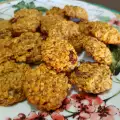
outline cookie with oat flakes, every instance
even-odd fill
[[[26,99],[25,95],[23,91],[23,85],[26,79],[25,78],[25,72],[29,69],[30,69],[28,65],[24,64],[18,64],[11,61],[7,62],[0,64],[0,105],[3,106],[7,106],[12,105],[19,102],[24,100]]]
[[[11,60],[13,56],[12,45],[11,38],[12,40],[12,38],[7,37],[3,39],[0,39],[0,64],[7,61]]]
[[[68,42],[72,45],[78,54],[81,52],[82,52],[83,48],[83,40],[85,36],[84,34],[80,33],[75,35],[74,35],[68,38]]]
[[[36,9],[27,9],[23,8],[25,9],[20,9],[19,11],[15,12],[14,17],[16,19],[26,17],[30,17],[34,18],[39,19],[40,16],[42,16],[42,12],[41,12]]]
[[[44,64],[40,64],[40,66],[38,66],[34,69],[31,70],[26,73],[27,79],[26,83],[24,85],[24,90],[27,97],[27,99],[30,103],[34,105],[39,109],[50,111],[50,110],[54,110],[58,108],[62,105],[63,100],[66,98],[68,90],[71,87],[69,83],[68,85],[68,80],[67,75],[66,77],[64,73],[57,73],[56,71],[52,70],[47,66]]]
[[[52,8],[46,12],[46,15],[58,15],[62,17],[64,17],[64,10],[58,7],[54,7]]]
[[[78,24],[74,23],[75,22],[64,20],[62,20],[58,22],[51,27],[48,33],[48,36],[53,37],[53,36],[60,37],[64,39],[67,39],[68,41],[68,38],[73,36],[74,35],[79,34],[79,28]]]
[[[106,92],[104,91],[111,89],[112,85],[112,81],[111,76],[112,75],[110,69],[107,65],[96,63],[91,63],[85,62],[87,63],[81,63],[79,67],[74,70],[71,74],[70,79],[71,83],[76,85],[79,90],[79,91],[83,91],[89,93],[97,94],[102,92]]]
[[[63,10],[64,10],[65,17],[66,16],[73,18],[77,18],[85,20],[88,20],[88,14],[86,10],[78,6],[66,5]]]
[[[54,25],[58,22],[64,19],[65,18],[60,17],[62,16],[56,15],[50,15],[52,14],[44,16],[41,18],[41,25],[40,30],[42,34],[44,34],[48,35],[48,33],[53,25]]]
[[[75,68],[77,65],[77,54],[75,50],[72,45],[65,40],[64,40],[60,38],[54,37],[56,38],[52,38],[48,37],[46,41],[44,41],[41,47],[42,53],[42,60],[46,62],[49,65],[59,72],[62,71],[70,71],[70,70]]]
[[[17,21],[13,23],[12,24],[13,32],[14,36],[18,36],[23,33],[28,32],[34,32],[32,33],[36,32],[37,29],[40,25],[40,21],[35,18],[29,17],[24,17],[26,18],[21,18],[17,19]]]
[[[12,27],[11,23],[7,20],[0,20],[0,39],[3,39],[7,37],[10,38],[12,37]]]
[[[98,38],[98,39],[106,44],[120,44],[120,34],[117,29],[113,27],[107,23],[103,23],[103,22],[98,21],[96,22],[92,22],[91,21],[90,26],[92,26],[92,30],[91,28],[90,33],[91,34],[95,37]]]
[[[36,32],[37,28],[40,26],[40,22],[42,15],[42,13],[37,10],[33,9],[21,9],[21,10],[16,12],[14,18],[13,18],[10,20],[12,24],[13,32],[14,36],[18,36],[22,33],[29,32]]]
[[[20,36],[13,39],[12,42],[12,51],[13,49],[14,59],[18,62],[22,62],[33,63],[40,62],[41,60],[41,51],[42,37],[41,39],[40,33],[36,33],[28,32],[26,33],[24,33],[20,35]]]
[[[93,37],[89,36],[84,36],[82,39],[83,43],[82,41],[83,47],[84,50],[85,48],[85,51],[93,57],[96,62],[108,65],[111,65],[112,61],[112,56],[111,52],[107,46],[102,42]]]
[[[117,29],[113,27],[107,23],[102,22],[98,21],[94,21],[96,22],[83,22],[79,23],[79,30],[85,34],[88,35],[95,37],[100,41],[105,43],[106,44],[120,44],[120,34]]]

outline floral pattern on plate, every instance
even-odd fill
[[[72,118],[76,120],[114,120],[115,115],[116,116],[120,116],[120,110],[114,106],[112,105],[107,105],[102,99],[97,96],[90,95],[88,94],[83,93],[79,94],[73,94],[69,97],[64,100],[62,106],[57,110],[56,111],[47,113],[48,112],[32,112],[27,116],[23,113],[19,113],[17,117],[14,118],[14,120],[47,120],[48,117],[52,119],[53,120],[68,120],[68,118]],[[7,120],[12,120],[9,118],[7,118]],[[66,115],[64,114],[66,111]]]

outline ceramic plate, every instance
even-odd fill
[[[63,104],[60,109],[56,110],[57,111],[47,113],[45,112],[41,112],[37,110],[31,105],[26,101],[19,103],[9,107],[0,107],[0,120],[120,120],[120,93],[120,76],[119,72],[120,70],[118,66],[117,70],[116,75],[112,76],[113,80],[113,85],[111,90],[93,97],[87,94],[78,94],[78,92],[73,89],[72,91],[71,89],[71,93],[63,102]],[[120,23],[118,19],[119,15],[117,15],[114,13],[104,8],[99,7],[88,3],[78,1],[66,0],[27,0],[23,1],[17,0],[18,1],[14,1],[6,3],[0,5],[0,18],[3,19],[9,19],[13,16],[14,12],[15,11],[24,8],[35,8],[45,13],[46,10],[52,8],[50,7],[56,6],[62,8],[67,4],[72,5],[80,6],[86,9],[89,15],[89,20],[95,21],[98,20],[110,23],[111,24],[119,30],[120,30]],[[91,61],[93,62],[92,58],[91,58],[84,52],[79,56],[79,60]],[[118,58],[118,62],[117,60],[119,67],[120,59],[120,58]],[[117,51],[118,56],[120,56],[120,49],[119,52]],[[118,47],[117,45],[116,48]]]

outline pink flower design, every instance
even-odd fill
[[[96,109],[95,106],[90,105],[90,102],[89,101],[85,99],[86,100],[82,100],[79,105],[78,108],[78,114],[75,116],[80,116],[77,118],[82,119],[87,119],[91,117],[91,113],[95,112]]]
[[[74,100],[79,101],[80,99],[80,95],[78,94],[73,94],[70,98]]]
[[[40,119],[41,120],[45,120],[45,118],[48,114],[44,112],[42,113],[38,113],[38,114],[34,112],[30,112],[28,116],[26,118],[25,114],[22,113],[18,114],[19,115],[12,120],[35,120]]]
[[[115,120],[113,116],[109,115],[104,116],[106,117],[102,117],[102,120]]]
[[[119,114],[119,110],[114,106],[106,106],[108,107],[104,106],[99,106],[97,111],[96,107],[95,109],[95,106],[88,105],[82,104],[81,103],[81,107],[80,105],[81,109],[80,111],[76,116],[76,118],[79,120],[80,119],[81,120],[81,119],[85,120],[89,119],[90,120],[114,120],[114,115]]]
[[[112,19],[111,19],[108,23],[112,25],[115,25],[120,26],[120,20],[116,19],[118,18],[114,18]]]
[[[14,120],[22,120],[23,119],[24,120],[26,117],[26,115],[22,113],[19,113],[17,117],[14,118]]]
[[[69,98],[66,98],[65,100],[64,98],[63,105],[69,104],[70,103],[70,99]]]
[[[114,120],[114,115],[119,114],[119,110],[114,106],[110,105],[111,106],[100,106],[98,107],[98,111],[97,111],[99,116],[100,116],[101,119],[99,120]],[[92,120],[92,119],[91,118],[91,120]]]
[[[120,116],[120,110],[115,107],[116,106],[111,105],[107,106],[103,100],[97,96],[93,96],[88,94],[83,94],[84,93],[80,94],[74,94],[64,100],[62,105],[60,109],[67,110],[65,111],[70,113],[70,115],[66,116],[62,115],[61,110],[60,112],[58,108],[57,110],[50,113],[45,112],[41,112],[35,113],[37,112],[32,112],[27,116],[22,113],[18,114],[18,116],[13,119],[14,120],[46,120],[46,116],[47,118],[48,116],[52,118],[52,120],[69,120],[71,117],[76,119],[77,120],[109,120],[115,120],[114,117],[116,115]],[[75,107],[75,111],[70,111],[71,107],[71,106]],[[13,120],[9,118],[9,119],[6,120]]]
[[[100,118],[99,113],[95,112],[97,113],[91,113],[90,118],[92,120],[100,120]]]
[[[28,115],[27,119],[33,119],[33,120],[39,116],[34,112],[32,112]]]
[[[46,112],[39,112],[38,115],[43,117],[47,117],[48,115],[48,113]]]
[[[86,119],[95,120],[114,120],[114,115],[117,115],[115,114],[119,115],[119,111],[116,107],[111,105],[112,106],[106,106],[106,105],[102,99],[97,96],[93,97],[95,96],[90,96],[86,94],[82,95],[84,94],[81,95],[77,94],[75,94],[71,96],[71,100],[69,104],[71,103],[74,104],[75,108],[77,108],[78,112],[74,113],[74,112],[72,113],[76,116],[74,116],[77,120],[81,119],[79,120],[88,120]],[[68,109],[67,109],[68,111],[70,110]]]
[[[93,106],[87,106],[86,112],[91,113],[95,112],[96,108]]]
[[[86,119],[90,118],[90,114],[85,112],[80,112],[79,117],[80,115],[80,118]]]
[[[118,110],[115,106],[111,105],[107,107],[108,111],[109,114],[115,116],[113,115],[117,115],[115,114],[119,115],[119,108]]]
[[[57,113],[53,113],[51,116],[52,119],[55,120],[65,120],[65,118],[61,115]]]
[[[57,112],[61,112],[65,110],[65,109],[69,109],[71,107],[70,100],[71,102],[70,98],[65,98],[62,103],[62,106],[55,111]]]

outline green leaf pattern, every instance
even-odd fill
[[[109,22],[110,21],[110,17],[106,16],[97,16],[97,18],[101,21],[105,22]]]
[[[114,81],[113,79],[114,82],[120,84],[120,81],[116,76]]]
[[[36,9],[44,13],[45,12],[49,9],[42,7],[36,7],[34,3],[35,2],[24,3],[26,2],[22,1],[17,4],[12,6],[17,9],[15,11],[15,12],[19,11],[19,10],[24,8],[31,9]]]
[[[120,46],[109,45],[109,47],[112,53],[113,60],[111,61],[113,61],[111,67],[110,65],[111,70],[113,73],[113,74],[117,75],[120,71]]]

